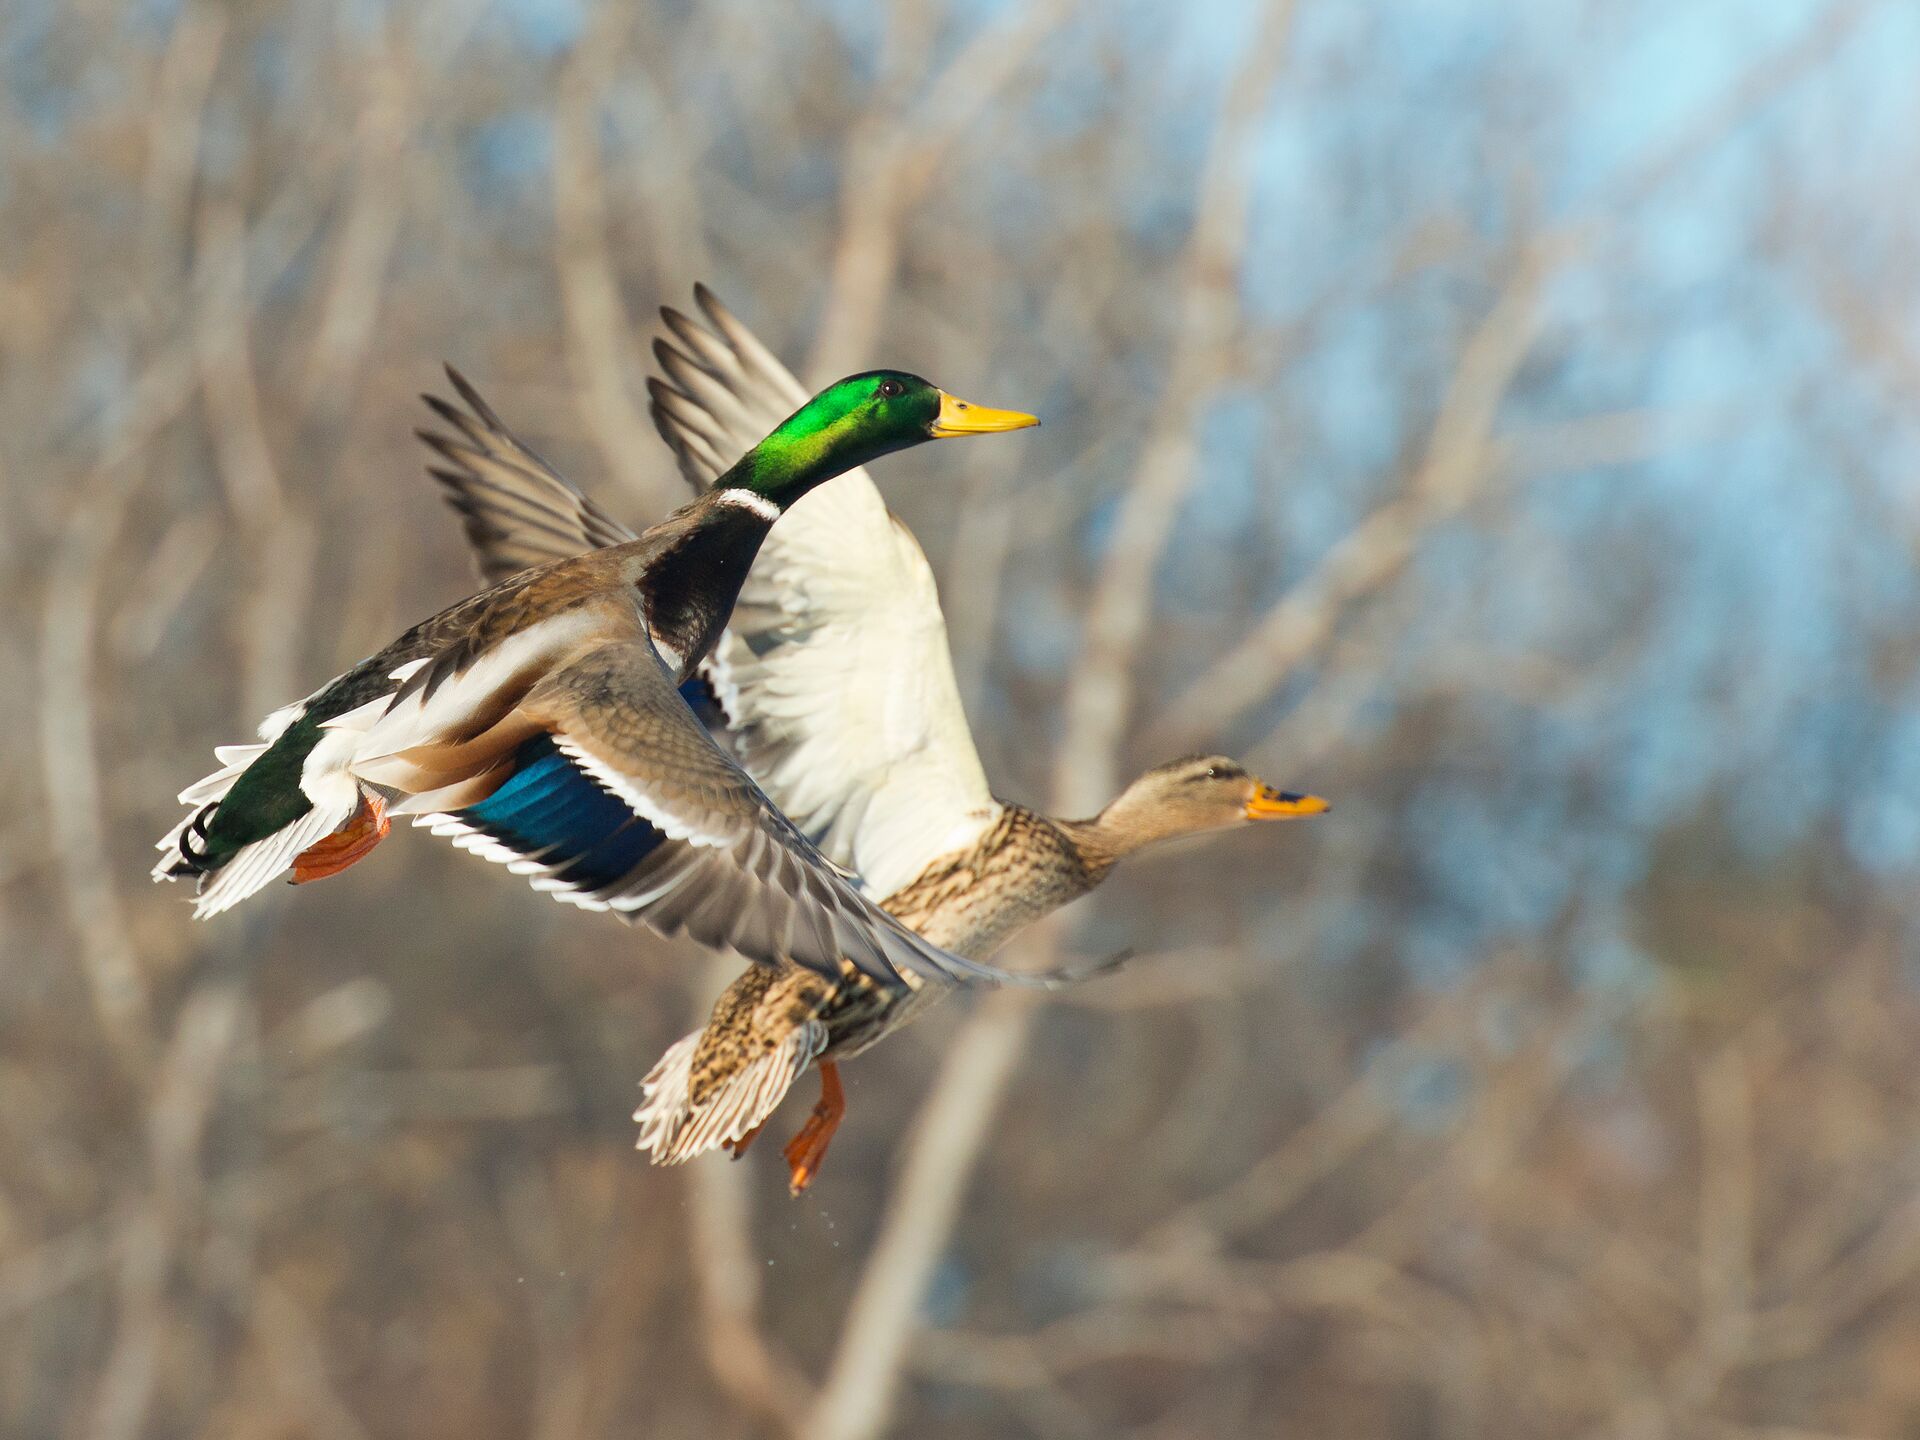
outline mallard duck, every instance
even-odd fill
[[[895,917],[943,948],[983,960],[1022,927],[1096,887],[1122,859],[1167,838],[1325,812],[1319,797],[1275,790],[1221,755],[1180,759],[1146,772],[1092,820],[1056,820],[992,794],[961,706],[933,574],[915,537],[889,512],[867,474],[856,470],[795,506],[764,544],[703,674],[740,761],[785,813]],[[747,971],[717,1001],[706,1027],[674,1044],[643,1082],[639,1144],[659,1163],[677,1163],[719,1146],[740,1154],[807,1067],[820,1068],[822,1099],[785,1151],[796,1195],[815,1177],[846,1106],[836,1065],[908,1021],[934,993],[915,981],[877,985],[864,976],[768,967]],[[653,418],[696,490],[715,484],[757,428],[803,393],[797,379],[703,286],[695,292],[705,325],[669,308],[661,313],[672,338],[654,345],[664,376],[650,382]],[[583,521],[587,503],[555,474],[524,477],[512,494],[442,474],[488,575],[598,542]]]
[[[523,568],[416,627],[307,698],[267,717],[257,743],[218,750],[222,768],[181,793],[190,813],[162,841],[156,879],[195,878],[200,917],[221,913],[291,867],[296,883],[336,874],[365,857],[403,813],[573,905],[613,913],[766,963],[860,976],[883,989],[913,982],[1021,979],[943,952],[879,910],[807,841],[708,734],[676,691],[711,649],[769,529],[794,502],[848,468],[933,438],[1001,432],[1036,424],[1032,416],[962,403],[912,374],[877,371],[844,379],[778,417],[710,490],[637,538],[576,495],[568,497],[570,533],[599,548]],[[515,509],[509,474],[549,474],[540,459],[511,440],[469,384],[448,372],[468,411],[431,401],[454,432],[428,438],[465,487],[524,530],[540,530],[542,515]]]

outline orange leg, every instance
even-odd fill
[[[820,1063],[821,1097],[803,1127],[787,1145],[783,1152],[789,1164],[791,1193],[796,1196],[804,1192],[818,1173],[832,1138],[845,1112],[845,1098],[835,1061]]]
[[[730,1151],[732,1159],[737,1160],[743,1158],[748,1148],[764,1127],[764,1119],[760,1124],[755,1126],[735,1141],[726,1142],[724,1147]]]
[[[340,829],[301,852],[294,861],[292,883],[303,884],[338,874],[366,856],[391,830],[383,798],[366,793],[354,815]]]

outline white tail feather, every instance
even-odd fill
[[[307,814],[276,833],[244,847],[216,872],[202,877],[195,907],[196,918],[204,919],[233,907],[290,867],[302,851],[344,825],[358,811],[362,787],[348,772],[356,738],[392,700],[389,692],[326,725],[331,734],[310,752],[303,766],[301,789],[314,804]],[[219,746],[214,751],[222,767],[180,792],[179,801],[192,808],[155,846],[163,855],[151,873],[156,881],[174,880],[188,872],[178,866],[187,853],[181,842],[189,828],[211,812],[208,807],[224,799],[239,778],[307,709],[324,690],[273,712],[258,727],[262,743]],[[427,661],[410,661],[390,673],[390,679],[402,683]]]
[[[171,869],[182,856],[181,839],[187,829],[210,803],[223,798],[247,767],[269,747],[267,743],[215,747],[215,754],[223,767],[182,790],[177,797],[180,803],[191,807],[186,815],[155,844],[163,856],[150,873],[157,882],[176,878]]]
[[[233,858],[207,878],[195,901],[195,917],[203,920],[228,909],[258,891],[291,866],[298,854],[347,823],[356,811],[357,793],[353,805],[316,806],[300,819],[259,841],[241,848]]]

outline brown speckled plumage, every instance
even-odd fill
[[[943,945],[970,953],[991,953],[1021,927],[1097,887],[1119,857],[1086,824],[1058,822],[1022,806],[1009,804],[975,846],[934,862],[913,881],[881,902],[885,908],[926,937],[948,936]]]
[[[881,902],[881,906],[922,937],[952,952],[976,957],[991,954],[1018,930],[1097,887],[1118,860],[1121,851],[1091,822],[1058,822],[1023,806],[1009,804],[975,845],[938,859],[909,884]],[[825,1025],[827,1040],[816,1061],[856,1056],[918,1014],[939,992],[924,985],[883,987],[853,973],[836,983],[810,972],[761,968],[744,972],[717,1000],[692,1057],[688,1099],[695,1110],[750,1064],[777,1049],[794,1029],[813,1020]]]
[[[689,1098],[695,1109],[708,1103],[727,1078],[750,1064],[770,1056],[790,1032],[816,1017],[835,986],[823,977],[795,968],[778,969],[762,966],[741,975],[719,998],[697,1048],[689,1085]]]

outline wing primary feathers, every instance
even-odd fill
[[[438,396],[429,392],[422,392],[419,398],[444,422],[456,428],[472,442],[478,444],[480,440],[473,427],[472,418]],[[438,448],[443,442],[442,438],[432,432],[416,430],[418,436]]]
[[[551,516],[528,508],[512,492],[469,473],[459,473],[431,466],[428,473],[450,491],[448,502],[461,511],[496,527],[501,534],[510,538],[515,532],[506,528],[491,511],[512,520],[520,531],[537,531],[561,541],[573,542],[577,538]],[[465,493],[474,490],[485,490],[492,498],[484,505]]]
[[[455,366],[446,361],[444,369],[448,379],[469,409],[492,430],[505,433],[508,429],[477,390]]]
[[[741,321],[703,284],[695,284],[695,298],[702,311],[725,344],[741,361],[744,369],[753,374],[776,403],[790,408],[804,403],[808,395],[800,382],[760,339]]]
[[[526,568],[632,540],[635,535],[562,478],[547,461],[510,431],[473,385],[451,364],[446,375],[465,409],[433,394],[422,394],[422,401],[447,431],[423,428],[414,433],[447,467],[428,467],[450,505],[466,518],[468,537],[485,578],[497,581]]]

